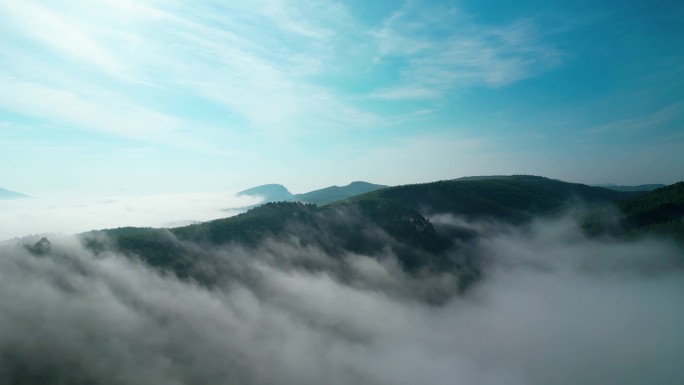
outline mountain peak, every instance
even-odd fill
[[[265,184],[256,187],[250,188],[239,192],[235,195],[242,196],[257,196],[262,197],[266,201],[287,201],[292,200],[295,198],[286,187],[280,184]]]

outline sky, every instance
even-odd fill
[[[392,185],[450,179],[468,175],[533,174],[582,183],[673,183],[684,178],[684,3],[673,1],[501,1],[292,0],[206,1],[143,0],[55,1],[2,0],[0,12],[0,187],[38,196],[53,193],[146,193],[239,190],[266,183],[282,183],[296,193],[357,180]]]

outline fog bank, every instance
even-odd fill
[[[0,200],[0,241],[15,237],[20,237],[31,234],[53,233],[72,234],[91,230],[129,226],[148,227],[173,227],[199,221],[205,221],[229,216],[244,211],[244,207],[258,203],[258,198],[238,197],[231,192],[219,193],[165,194],[138,196],[125,195],[101,198],[73,197],[40,197],[24,199]]]
[[[3,247],[0,252],[0,383],[21,383],[172,384],[541,384],[679,384],[683,376],[684,334],[680,328],[684,319],[683,249],[664,240],[623,241],[585,238],[572,218],[538,222],[522,228],[480,224],[484,237],[452,252],[475,255],[484,261],[484,278],[463,295],[455,294],[441,306],[431,305],[403,289],[426,290],[449,280],[443,277],[408,276],[391,260],[351,254],[335,260],[315,247],[300,248],[296,244],[270,241],[251,255],[241,248],[221,248],[210,252],[232,267],[230,276],[211,289],[165,275],[128,258],[110,253],[94,257],[73,239],[54,241],[51,256],[35,257],[20,247]],[[282,261],[303,257],[317,260],[321,269],[307,270]],[[341,274],[337,267],[342,262],[351,273]]]

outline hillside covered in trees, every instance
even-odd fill
[[[650,192],[619,203],[618,205],[624,217],[624,222],[626,227],[634,232],[645,232],[673,236],[684,241],[684,182],[679,182],[674,184],[654,190]]]
[[[293,242],[299,246],[319,248],[328,254],[340,256],[351,253],[378,256],[393,254],[408,273],[444,269],[461,272],[466,283],[478,276],[478,261],[465,258],[453,259],[448,256],[449,251],[478,236],[477,232],[464,227],[451,227],[446,232],[434,226],[429,219],[433,215],[446,214],[472,221],[484,220],[518,226],[537,218],[561,215],[570,207],[581,206],[585,208],[587,225],[595,234],[604,230],[593,222],[611,207],[621,210],[625,233],[640,234],[650,231],[680,237],[684,202],[681,183],[646,193],[617,191],[533,176],[512,176],[508,177],[478,177],[384,188],[321,206],[296,202],[277,202],[267,203],[236,216],[173,229],[125,228],[90,232],[81,235],[84,245],[98,252],[110,249],[139,257],[147,263],[173,272],[179,276],[210,282],[212,272],[205,269],[204,249],[227,245],[250,249],[262,247],[266,241]]]

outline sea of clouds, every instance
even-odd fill
[[[94,256],[73,237],[54,238],[49,256],[34,256],[23,247],[8,243],[0,248],[0,383],[7,384],[301,384],[499,384],[504,385],[547,384],[679,384],[684,376],[684,333],[681,326],[684,320],[684,250],[675,243],[660,239],[623,240],[585,237],[573,217],[539,220],[521,227],[469,222],[449,216],[439,217],[440,226],[466,226],[479,229],[479,237],[450,251],[480,258],[484,276],[463,294],[456,289],[458,277],[446,273],[406,274],[390,254],[382,257],[353,254],[330,257],[314,245],[302,246],[296,242],[267,240],[258,248],[222,247],[203,251],[212,254],[214,263],[227,272],[224,279],[209,287],[162,273],[128,256],[106,253]],[[436,304],[417,294],[436,290],[451,291],[448,299]],[[303,268],[298,259],[316,261],[316,269]]]
[[[244,211],[248,207],[261,201],[260,197],[237,196],[232,192],[220,193],[197,193],[140,195],[121,194],[109,197],[77,197],[60,195],[22,199],[0,200],[0,241],[32,234],[42,234],[55,233],[66,235],[93,230],[128,226],[145,227],[175,227],[234,215]]]

